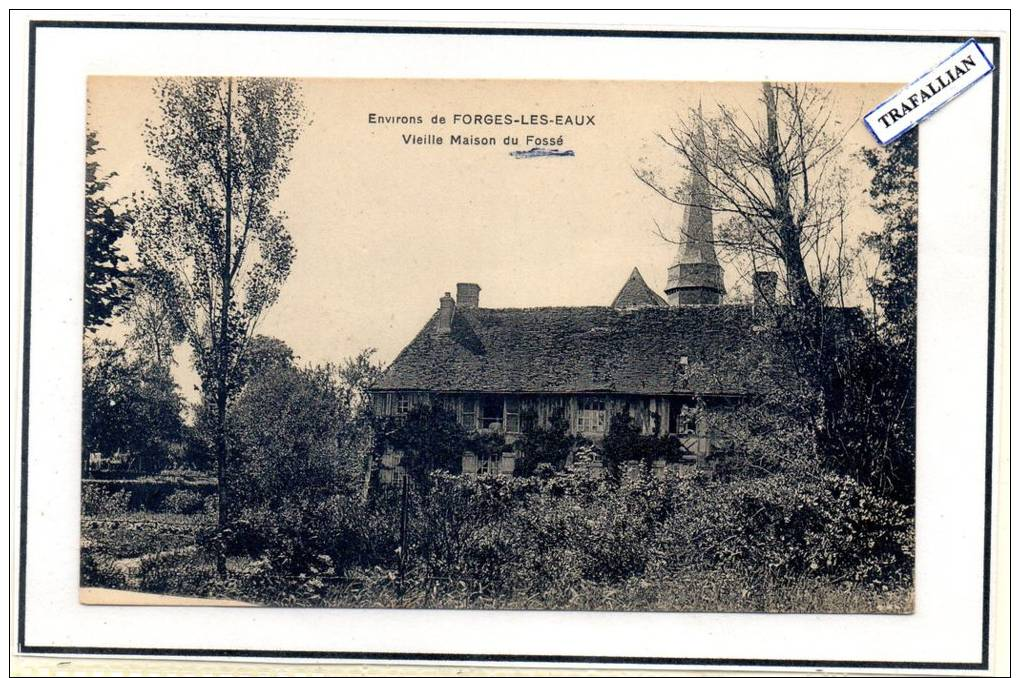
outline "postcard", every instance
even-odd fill
[[[34,468],[51,421],[61,432],[61,555],[77,613],[104,628],[66,632],[65,646],[262,656],[677,664],[783,662],[849,668],[860,662],[987,663],[986,550],[993,391],[988,340],[995,326],[995,129],[995,43],[977,40],[958,59],[985,58],[931,114],[897,114],[895,134],[874,132],[881,111],[910,108],[910,79],[864,68],[860,77],[785,77],[643,77],[506,74],[318,72],[229,68],[84,73],[76,135],[62,152],[39,129],[35,177],[47,173],[47,152],[78,163],[78,221],[56,227],[36,186],[30,283],[48,271],[42,239],[61,238],[80,264],[40,284],[28,307],[36,318],[27,360],[64,376],[56,385],[76,416],[33,398],[26,453]],[[802,629],[808,618],[823,641],[787,652],[746,640],[753,629]],[[704,619],[741,637],[736,646],[690,639],[680,650],[666,639]],[[986,118],[958,148],[939,145],[964,106]],[[959,643],[918,655],[935,623],[954,610]],[[513,44],[514,35],[444,37],[448,45]],[[843,643],[878,629],[889,637],[863,653]],[[756,43],[804,58],[800,43],[765,38]],[[266,646],[266,628],[289,618],[294,632]],[[952,569],[970,579],[966,599],[944,585]],[[196,621],[155,642],[146,638],[176,618]],[[955,481],[952,518],[931,509]],[[64,338],[49,351],[48,316],[60,321]],[[43,501],[39,487],[27,486],[28,516]],[[950,55],[955,45],[934,39],[925,54]],[[369,34],[367,44],[396,46],[402,38]],[[705,41],[675,37],[673,43],[697,53]],[[867,52],[864,41],[838,44],[845,54]],[[328,36],[344,49],[359,33]],[[45,300],[70,285],[70,302]],[[341,640],[329,631],[362,627]],[[955,553],[934,565],[929,552]]]

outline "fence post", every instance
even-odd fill
[[[400,515],[400,542],[398,564],[398,599],[402,599],[404,592],[405,559],[406,543],[406,528],[407,512],[408,490],[407,476],[406,471],[402,476],[402,485]]]

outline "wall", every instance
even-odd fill
[[[502,421],[495,430],[503,434],[507,442],[513,442],[524,428],[528,412],[532,412],[537,427],[549,427],[556,416],[565,416],[570,425],[570,432],[595,441],[603,439],[614,415],[627,410],[644,435],[669,435],[671,416],[682,407],[695,407],[698,403],[693,397],[589,394],[540,395],[490,394],[433,394],[423,391],[383,392],[374,394],[373,407],[377,416],[399,416],[399,411],[429,405],[451,409],[465,428],[473,421],[477,431],[483,419],[483,398],[502,399]],[[698,420],[694,431],[688,435],[676,434],[698,460],[703,460],[712,449],[714,437],[706,428],[703,420]],[[603,398],[605,405],[601,431],[580,431],[578,417],[583,401],[592,398]],[[399,455],[387,452],[380,466],[380,480],[395,480],[399,472]],[[465,474],[478,474],[486,465],[472,454],[465,454],[462,469]],[[512,454],[504,454],[496,466],[499,473],[512,473],[516,462]],[[514,427],[510,403],[517,402],[518,426]],[[722,403],[710,401],[706,405],[714,408]]]

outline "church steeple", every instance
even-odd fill
[[[699,102],[698,126],[694,136],[695,148],[693,152],[689,202],[685,209],[684,226],[681,233],[682,239],[672,265],[668,268],[667,297],[670,305],[707,304],[720,304],[725,291],[722,272],[715,250],[712,214],[710,207],[710,193],[703,156],[706,146]]]

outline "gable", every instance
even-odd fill
[[[636,266],[610,305],[613,308],[622,310],[649,307],[668,307],[667,302],[647,285]]]

